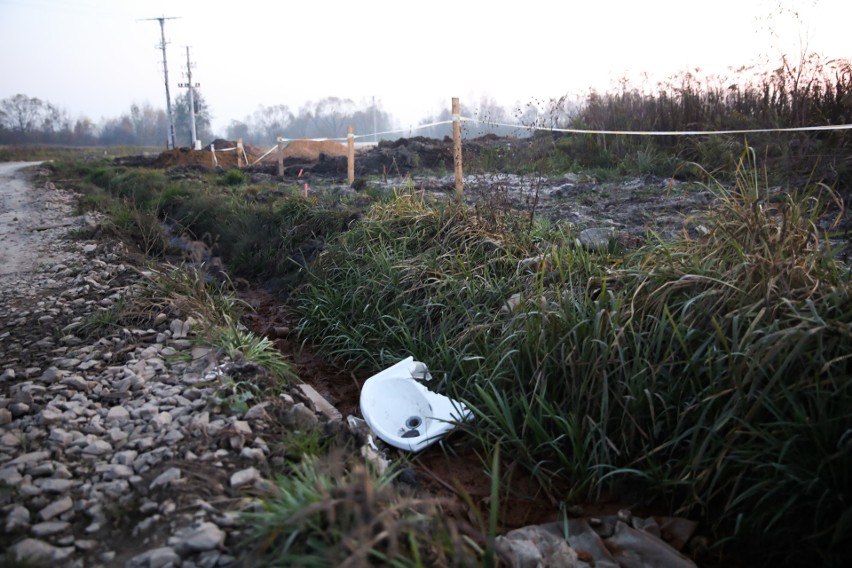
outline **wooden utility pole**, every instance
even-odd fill
[[[279,136],[277,138],[277,148],[278,170],[278,177],[283,177],[284,173],[284,141],[283,137]]]
[[[347,162],[348,182],[350,186],[353,184],[355,175],[354,162],[354,131],[352,126],[348,126],[347,143],[347,154],[348,158]]]
[[[454,165],[455,187],[456,195],[460,198],[463,194],[463,178],[461,134],[460,123],[461,119],[460,114],[460,105],[458,96],[452,99],[452,120],[454,151]]]

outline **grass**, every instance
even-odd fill
[[[718,538],[717,549],[755,565],[847,564],[850,559],[852,440],[852,306],[849,268],[833,258],[824,233],[829,206],[844,207],[834,191],[819,182],[779,193],[748,148],[720,181],[696,166],[696,176],[717,199],[701,220],[707,232],[667,241],[652,238],[639,250],[590,252],[575,246],[572,229],[518,215],[504,208],[433,201],[410,188],[371,200],[365,213],[327,195],[284,195],[264,200],[261,190],[220,191],[214,182],[201,188],[97,165],[81,169],[91,204],[126,198],[198,235],[215,231],[230,267],[253,277],[295,274],[285,289],[304,283],[291,298],[299,336],[348,370],[380,370],[410,354],[429,363],[435,389],[465,401],[477,417],[463,428],[476,438],[485,456],[510,456],[546,488],[570,486],[566,501],[591,501],[604,495],[694,518]],[[253,545],[260,563],[319,566],[352,558],[396,565],[438,565],[470,544],[453,536],[453,528],[436,522],[434,507],[387,490],[391,483],[342,460],[335,466],[316,457],[277,482],[279,493],[264,497]],[[209,322],[221,349],[236,358],[266,358],[270,345],[238,327],[239,304],[189,272],[158,271],[156,308],[137,317],[176,309]],[[235,383],[222,390],[223,400],[244,406],[257,391]],[[650,147],[635,151],[633,168],[650,171],[663,157]],[[108,326],[135,315],[132,302],[100,316]],[[598,167],[602,177],[621,167],[604,155]],[[495,481],[503,464],[496,458],[487,464]],[[478,528],[480,535],[493,533],[491,517]],[[485,536],[480,559],[492,558]],[[382,494],[364,508],[361,496]],[[505,302],[515,294],[520,302],[509,310]],[[161,187],[151,194],[137,182]]]
[[[259,566],[326,566],[357,567],[375,564],[402,567],[478,566],[476,550],[465,537],[460,534],[454,523],[440,515],[438,501],[405,496],[393,487],[393,473],[377,477],[361,464],[350,464],[335,455],[335,459],[307,458],[287,475],[278,476],[272,494],[264,498],[262,511],[245,513],[246,522],[251,528],[251,551],[246,560],[249,564]]]
[[[740,554],[761,550],[760,562],[795,562],[817,557],[826,565],[841,565],[850,555],[847,539],[851,506],[852,430],[852,300],[848,269],[834,261],[818,228],[835,195],[822,184],[779,196],[770,191],[750,151],[737,162],[731,187],[711,182],[705,186],[718,197],[702,237],[651,243],[620,258],[573,249],[560,231],[544,232],[533,239],[510,214],[492,217],[452,204],[436,205],[410,194],[371,209],[358,225],[335,241],[318,259],[296,304],[300,334],[343,365],[378,370],[411,353],[429,363],[440,390],[464,399],[477,416],[470,428],[486,449],[499,445],[546,486],[556,480],[571,482],[570,499],[593,499],[604,493],[630,500],[652,497],[672,512],[697,518]],[[513,311],[500,310],[507,298],[518,291],[523,301]],[[539,255],[547,260],[529,271],[522,259]]]
[[[212,332],[212,343],[232,360],[237,361],[245,360],[259,365],[265,369],[279,382],[285,383],[298,380],[291,365],[275,347],[272,341],[265,337],[260,337],[243,327],[226,316],[226,324],[215,328]]]

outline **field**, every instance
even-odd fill
[[[400,456],[396,476],[412,469],[425,493],[413,502],[385,478],[366,480],[344,450],[329,441],[278,482],[291,503],[269,496],[267,511],[257,517],[257,554],[274,562],[283,541],[289,558],[341,558],[362,529],[351,515],[367,515],[391,534],[374,552],[418,565],[454,564],[470,555],[488,563],[493,535],[528,522],[558,521],[571,511],[609,511],[624,507],[649,514],[679,515],[698,521],[701,528],[690,552],[700,565],[840,565],[849,559],[852,402],[852,307],[848,259],[849,221],[842,182],[773,175],[753,146],[711,172],[697,164],[666,158],[648,167],[560,168],[568,141],[534,138],[526,141],[487,139],[468,147],[470,174],[463,200],[453,196],[439,141],[417,140],[372,150],[400,170],[359,171],[359,191],[345,186],[329,161],[291,163],[283,180],[262,169],[210,171],[184,166],[161,169],[101,161],[54,163],[52,179],[81,191],[80,208],[104,210],[111,220],[107,233],[132,243],[149,258],[173,262],[191,260],[174,235],[187,235],[205,244],[201,265],[223,264],[208,276],[256,308],[243,319],[255,332],[267,333],[296,365],[295,371],[346,413],[357,413],[358,382],[410,354],[428,363],[440,390],[461,399],[474,410],[475,419],[441,446],[416,457]],[[380,498],[363,511],[356,495],[374,482]],[[318,515],[287,525],[288,511],[314,505]],[[400,500],[432,521],[419,525],[398,511]],[[336,495],[352,493],[352,510],[333,504]],[[456,505],[441,505],[449,520],[434,514],[435,495]],[[457,540],[462,524],[479,538]],[[329,530],[320,548],[310,535]],[[588,241],[589,229],[597,229],[604,240]]]
[[[19,391],[22,377],[57,359],[53,340],[61,342],[62,363],[87,366],[65,389],[98,385],[101,391],[66,395],[115,421],[129,412],[110,398],[119,381],[86,354],[121,345],[106,358],[148,373],[149,385],[123,394],[131,411],[146,391],[193,393],[178,410],[152,396],[146,405],[185,457],[150,471],[147,454],[136,473],[167,475],[175,466],[194,473],[198,455],[221,460],[157,503],[138,504],[158,482],[139,477],[109,512],[116,531],[148,530],[156,539],[124,552],[145,564],[154,550],[164,559],[199,552],[206,560],[293,566],[512,566],[503,535],[517,528],[548,525],[560,545],[588,525],[628,567],[641,546],[620,550],[619,531],[655,520],[661,526],[697,524],[697,532],[679,538],[659,529],[683,554],[647,566],[847,566],[852,560],[852,215],[852,159],[849,128],[852,74],[848,63],[812,58],[730,85],[685,74],[652,92],[623,85],[619,93],[591,93],[579,108],[551,100],[549,117],[538,116],[522,137],[481,135],[465,122],[463,194],[454,192],[452,140],[420,137],[381,142],[357,153],[355,183],[346,183],[346,158],[334,142],[308,153],[289,148],[280,177],[274,156],[247,144],[248,168],[225,150],[236,142],[216,139],[221,159],[206,150],[1,148],[0,159],[51,159],[37,195],[76,191],[76,222],[36,200],[28,206],[50,221],[15,236],[47,248],[47,232],[74,226],[55,272],[24,274],[57,304],[31,305],[12,280],[5,289],[17,315],[8,321],[0,345],[21,370],[4,371],[6,433],[0,439],[1,459],[37,448],[56,412],[38,407],[61,387]],[[345,418],[360,415],[359,393],[366,378],[410,355],[427,363],[434,378],[429,387],[465,402],[475,416],[441,442],[415,455],[367,444],[367,434]],[[171,512],[193,511],[196,495],[213,505],[189,514],[207,520],[212,550],[172,549]],[[80,480],[48,483],[96,502],[88,471],[114,468],[81,461],[72,465]],[[24,496],[2,488],[0,503],[10,525],[20,500],[40,509],[47,501],[28,485]],[[344,416],[315,412],[301,403],[304,382]],[[564,129],[694,132],[687,136],[568,133]],[[101,280],[75,274],[74,239]],[[197,435],[196,421],[235,426],[217,438]],[[267,441],[245,448],[238,432],[259,428]],[[227,360],[229,372],[202,379],[195,365],[212,367]],[[601,561],[582,546],[561,553],[588,564]],[[14,460],[2,475],[26,486]],[[38,529],[77,532],[87,528],[67,523]],[[132,419],[141,433],[149,426],[140,409]],[[54,291],[56,272],[72,289]],[[188,375],[199,387],[174,387]],[[93,437],[91,452],[111,445]],[[121,445],[122,433],[112,428],[110,440]],[[3,215],[26,225],[11,207]],[[100,545],[84,539],[81,554]],[[747,135],[709,132],[754,129]]]

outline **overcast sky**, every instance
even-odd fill
[[[165,108],[158,22],[137,20],[162,16],[181,18],[165,21],[171,97],[179,95],[188,44],[195,64],[194,79],[212,110],[214,131],[222,132],[231,119],[242,119],[262,105],[286,104],[296,111],[307,100],[333,96],[369,101],[373,96],[406,127],[448,106],[453,95],[473,103],[485,93],[505,106],[606,87],[625,74],[637,76],[643,71],[658,79],[691,67],[716,72],[755,61],[761,54],[779,58],[781,51],[798,55],[802,38],[807,37],[810,49],[831,57],[852,58],[852,44],[848,30],[852,8],[850,0],[780,1],[799,10],[799,22],[789,15],[771,24],[779,38],[774,40],[764,20],[780,0],[652,0],[475,2],[460,0],[383,1],[325,1],[111,0],[0,0],[0,99],[19,93],[47,100],[66,109],[74,119],[82,114],[96,121],[126,113],[133,102]]]

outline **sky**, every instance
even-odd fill
[[[0,0],[0,99],[20,93],[48,101],[65,109],[73,119],[84,115],[96,122],[128,113],[132,103],[166,107],[159,23],[141,18],[176,17],[165,22],[171,99],[181,92],[188,45],[194,66],[193,77],[212,112],[214,131],[221,134],[232,119],[242,120],[262,106],[285,104],[296,112],[305,102],[333,95],[368,103],[373,97],[405,127],[449,107],[452,96],[473,104],[485,95],[506,106],[609,88],[621,77],[661,79],[695,67],[714,74],[757,61],[762,55],[778,62],[781,52],[798,56],[804,46],[827,57],[852,59],[852,44],[847,29],[852,11],[850,0],[653,0],[473,2],[464,0],[374,1],[305,0],[301,1],[137,0]],[[778,4],[797,11],[798,16],[778,11]]]

